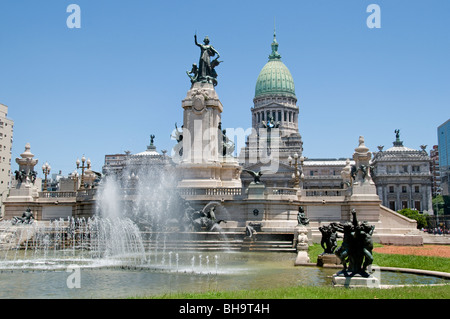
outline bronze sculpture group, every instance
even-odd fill
[[[325,254],[333,254],[335,250],[337,247],[337,238],[339,238],[339,236],[334,225],[330,224],[330,225],[319,226],[319,231],[322,233],[321,244]]]
[[[343,265],[343,273],[347,276],[352,276],[358,274],[365,276],[369,276],[368,272],[368,268],[373,262],[373,257],[372,253],[373,247],[373,243],[372,236],[375,228],[376,227],[365,222],[359,223],[356,216],[356,212],[353,208],[352,213],[353,217],[352,222],[340,223],[332,223],[327,226],[322,226],[318,228],[322,233],[322,237],[321,244],[324,249],[324,253],[329,254],[335,254],[340,260]],[[339,238],[338,232],[343,233],[343,238],[342,245],[337,248],[337,238]]]
[[[232,156],[233,153],[235,149],[235,145],[234,142],[229,139],[226,134],[226,129],[222,129],[222,124],[220,121],[218,127],[219,132],[219,136],[221,136],[221,139],[219,139],[219,149],[222,149],[222,156]]]
[[[182,223],[184,227],[185,231],[194,231],[198,232],[203,230],[208,231],[216,231],[221,222],[227,223],[225,220],[217,220],[215,213],[215,206],[209,209],[209,211],[205,211],[205,209],[200,210],[196,210],[190,205],[188,201],[185,201],[185,209],[183,218]]]
[[[217,73],[215,69],[222,61],[218,60],[220,56],[219,52],[211,45],[210,46],[210,41],[208,36],[205,37],[203,43],[197,43],[197,36],[195,33],[194,38],[195,44],[199,47],[201,52],[198,65],[194,63],[191,70],[186,72],[191,80],[191,84],[192,83],[198,82],[211,83],[215,86],[217,85]],[[211,57],[217,56],[215,59],[211,60]]]
[[[24,170],[22,170],[20,171],[16,170],[15,173],[15,178],[19,183],[26,181],[27,177],[28,177],[30,181],[34,184],[36,180],[37,176],[37,172],[35,171],[31,171],[31,169],[28,173]]]
[[[28,209],[22,214],[22,217],[16,216],[14,216],[11,222],[13,225],[22,224],[32,224],[34,220],[34,216],[30,208],[26,208]]]

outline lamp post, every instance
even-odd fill
[[[85,188],[84,183],[84,169],[90,169],[91,165],[91,162],[89,158],[87,161],[86,160],[86,159],[84,155],[83,156],[81,159],[81,167],[80,165],[80,161],[78,158],[76,162],[77,166],[77,169],[81,168],[82,169],[81,178],[81,182],[80,189],[84,189]],[[85,164],[85,162],[86,163],[86,167]]]
[[[51,168],[51,167],[47,162],[42,166],[42,170],[45,177],[44,181],[43,190],[43,191],[47,191],[47,177],[50,172]]]
[[[75,169],[74,171],[71,175],[72,180],[73,178],[74,184],[74,191],[78,190],[77,189],[77,185],[78,177],[79,176],[77,171]]]
[[[303,172],[300,174],[298,161],[299,157],[297,153],[295,153],[294,156],[294,162],[292,165],[292,160],[293,160],[291,156],[288,157],[289,165],[292,167],[294,167],[294,173],[292,174],[292,178],[294,181],[294,188],[300,188],[300,178],[303,177]],[[304,158],[302,155],[300,158],[300,169],[302,169]]]

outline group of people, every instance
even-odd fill
[[[430,234],[437,235],[441,235],[450,234],[450,230],[444,227],[443,229],[440,225],[439,227],[429,228],[428,229],[424,228],[421,229],[422,231],[427,232]]]

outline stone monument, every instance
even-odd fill
[[[304,209],[300,205],[297,217],[298,224],[295,228],[294,235],[294,244],[297,251],[297,256],[295,261],[295,265],[302,265],[307,264],[311,261],[308,255],[308,250],[309,244],[311,237],[311,228],[309,225],[309,219],[305,216]]]
[[[359,213],[360,218],[367,221],[376,222],[379,220],[380,208],[381,201],[376,191],[376,186],[372,179],[372,171],[373,169],[370,162],[372,154],[364,143],[364,136],[359,136],[359,144],[354,153],[353,157],[355,164],[351,166],[351,173],[350,171],[351,179],[351,195],[347,196],[349,205],[349,216],[352,209],[356,209]]]
[[[179,142],[182,146],[179,169],[181,176],[181,180],[178,186],[184,188],[241,188],[240,174],[241,169],[237,161],[232,155],[234,146],[226,135],[226,130],[222,130],[221,115],[223,108],[215,89],[217,82],[217,73],[214,68],[219,65],[219,52],[210,45],[209,37],[205,37],[204,44],[199,44],[195,35],[195,43],[200,49],[200,55],[199,64],[188,73],[191,81],[191,87],[182,103],[184,111],[182,138]],[[216,60],[209,59],[217,54]]]
[[[34,169],[38,161],[31,152],[31,148],[29,142],[25,146],[25,151],[20,156],[20,158],[16,158],[16,162],[19,166],[19,169],[15,171],[15,182],[10,190],[9,195],[4,201],[5,207],[5,214],[4,218],[7,219],[13,218],[16,216],[21,216],[25,210],[31,207],[35,213],[34,216],[35,220],[40,211],[35,209],[36,201],[38,199],[40,190],[41,190],[42,180],[37,177],[37,173]]]
[[[15,176],[17,183],[17,188],[31,188],[35,183],[37,174],[34,170],[35,165],[38,163],[38,159],[34,159],[34,155],[30,151],[31,148],[28,142],[25,147],[25,151],[21,154],[20,153],[21,158],[16,158],[16,162],[19,166],[19,170],[15,172]]]
[[[254,179],[254,181],[250,183],[246,191],[247,194],[249,199],[265,199],[265,189],[266,189],[265,185],[261,182],[261,177],[263,174],[262,170],[257,172],[246,169],[242,170],[250,174]]]

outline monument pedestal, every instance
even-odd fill
[[[379,288],[380,284],[378,279],[372,275],[364,276],[358,273],[354,275],[346,273],[347,272],[341,271],[335,274],[334,274],[332,279],[332,283],[334,287],[360,288]]]
[[[308,241],[309,243],[308,233],[311,233],[310,227],[309,229],[303,225],[297,225],[294,234],[296,243],[297,255],[294,265],[298,266],[301,265],[309,264],[310,263],[310,259],[308,255],[308,248],[309,246]]]
[[[297,256],[295,262],[295,266],[299,266],[309,264],[310,262],[310,258],[309,258],[307,250],[305,251],[302,250],[297,252]]]
[[[223,107],[215,90],[213,84],[209,83],[195,82],[187,93],[186,97],[182,102],[182,106],[184,110],[182,147],[183,151],[178,168],[181,178],[178,187],[183,188],[233,188],[240,189],[242,185],[240,178],[240,167],[237,160],[228,154],[223,157],[223,135],[225,131],[221,131],[221,115]]]
[[[364,137],[360,136],[359,141],[359,146],[355,150],[353,157],[355,164],[353,168],[353,183],[351,187],[351,195],[346,198],[348,198],[349,212],[353,209],[356,209],[359,213],[359,218],[366,221],[373,222],[378,222],[380,218],[380,207],[381,201],[377,193],[375,184],[372,179],[371,174],[370,162],[372,154],[364,143]]]
[[[263,184],[251,182],[246,191],[249,200],[250,199],[265,199],[265,185]]]
[[[339,258],[334,254],[325,253],[321,253],[323,254],[318,255],[317,262],[317,266],[322,267],[334,267],[341,264],[341,262]]]

